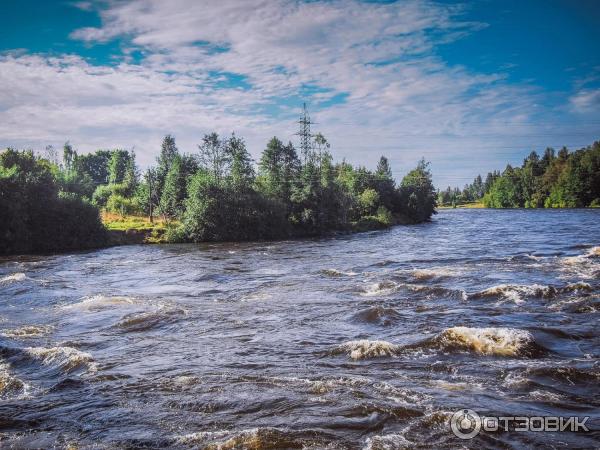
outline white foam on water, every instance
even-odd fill
[[[382,282],[378,282],[370,285],[363,291],[361,295],[366,296],[371,296],[386,295],[391,293],[399,286],[395,283],[390,281],[384,281]]]
[[[509,328],[472,328],[460,326],[446,329],[438,336],[438,340],[443,346],[452,347],[456,347],[479,354],[486,355],[509,356],[514,356],[518,355],[529,345],[534,342],[533,334],[525,330]]]
[[[28,277],[23,273],[13,273],[13,274],[0,278],[0,284],[5,284],[23,281]]]
[[[95,296],[86,297],[82,300],[80,302],[64,306],[65,309],[91,310],[95,310],[113,307],[121,305],[129,305],[135,303],[135,299],[124,296],[116,296],[94,295]]]
[[[557,289],[551,286],[539,285],[540,284],[523,285],[500,284],[471,295],[481,297],[499,296],[512,301],[517,304],[520,304],[524,302],[523,297],[529,296],[538,297],[550,297],[556,294]]]
[[[52,329],[50,326],[26,325],[15,329],[1,331],[0,335],[5,337],[21,339],[32,338],[48,334]]]
[[[504,379],[502,383],[503,386],[511,388],[517,388],[528,384],[531,381],[521,373],[508,373]]]
[[[242,302],[267,300],[271,298],[272,298],[272,294],[265,292],[254,292],[243,296],[241,299]]]
[[[600,246],[593,246],[586,254],[586,256],[590,258],[595,257],[600,257]]]
[[[24,349],[25,353],[34,358],[41,361],[45,365],[56,365],[64,371],[70,371],[78,368],[79,367],[85,367],[92,372],[95,368],[92,356],[88,353],[83,352],[71,347],[65,346],[50,347],[52,348],[40,347],[29,347]]]
[[[337,347],[337,351],[340,352],[347,353],[351,358],[355,360],[368,358],[385,357],[395,356],[400,348],[398,346],[389,342],[381,340],[368,340],[357,340],[349,341]]]
[[[393,434],[377,435],[368,438],[365,443],[363,450],[399,450],[415,448],[416,444],[413,442],[406,439],[402,434],[396,433],[391,433]]]
[[[0,399],[13,398],[18,398],[27,397],[30,387],[27,383],[12,375],[9,371],[9,366],[4,361],[0,360]]]
[[[191,376],[183,375],[181,376],[177,376],[173,378],[173,382],[179,385],[185,386],[189,386],[194,385],[201,383],[201,379],[200,378],[196,376]]]
[[[327,269],[325,269],[321,271],[322,274],[327,276],[334,277],[355,276],[359,274],[357,272],[349,271],[343,271],[331,268]]]
[[[412,277],[418,280],[426,280],[434,278],[451,277],[459,275],[461,272],[444,267],[437,267],[439,268],[421,269],[415,269],[411,271]]]
[[[266,427],[255,428],[236,431],[203,431],[180,436],[177,440],[180,444],[189,445],[201,445],[205,449],[225,450],[244,449],[253,450],[283,448],[288,448],[293,444],[293,448],[297,448],[300,443],[289,436],[288,432],[282,429]]]
[[[466,391],[483,390],[483,386],[481,383],[463,382],[465,381],[458,382],[454,382],[438,379],[440,380],[432,380],[430,385],[449,391]]]
[[[561,395],[549,391],[541,390],[534,390],[529,393],[530,397],[535,400],[549,402],[564,402],[565,399]]]
[[[277,386],[285,386],[296,385],[314,394],[324,394],[341,387],[356,387],[368,384],[373,384],[371,379],[363,377],[344,377],[315,380],[304,378],[279,376],[281,377],[268,377],[263,380]]]
[[[593,290],[592,286],[588,283],[582,281],[578,281],[578,282],[568,284],[564,289],[566,291],[589,291]]]
[[[600,265],[598,260],[600,257],[600,246],[596,246],[589,249],[586,253],[575,256],[562,258],[563,271],[576,273],[581,277],[589,279],[593,278],[597,278],[600,271]]]

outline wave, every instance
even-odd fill
[[[357,340],[349,341],[340,345],[333,350],[333,354],[348,354],[353,360],[381,357],[389,357],[397,355],[401,348],[401,347],[386,341],[380,340]]]
[[[13,274],[0,278],[0,284],[5,284],[23,281],[28,277],[23,273],[13,273]]]
[[[450,297],[465,300],[467,299],[467,293],[462,290],[448,288],[441,286],[431,286],[406,283],[399,283],[387,280],[368,285],[360,290],[361,295],[369,297],[389,295],[403,289],[413,292],[425,294],[428,298],[435,297]]]
[[[199,446],[206,450],[231,450],[238,449],[259,450],[276,449],[280,448],[297,449],[322,448],[322,449],[331,448],[330,446],[322,442],[315,436],[316,432],[310,432],[311,437],[307,438],[301,435],[304,432],[298,431],[292,431],[278,428],[266,427],[257,428],[237,431],[205,431],[188,434],[180,437],[177,440],[180,445]]]
[[[9,373],[8,368],[6,363],[0,361],[0,399],[4,399],[21,396],[27,393],[29,387],[26,383],[14,376]]]
[[[366,440],[363,450],[401,450],[415,448],[417,443],[407,440],[402,434],[392,433],[393,434],[377,435],[371,437]]]
[[[391,281],[383,281],[372,284],[368,286],[362,291],[362,295],[367,296],[373,296],[386,295],[394,292],[398,289],[398,284]]]
[[[428,280],[436,278],[442,278],[449,277],[457,275],[457,272],[447,268],[441,267],[442,268],[422,269],[415,269],[411,271],[411,276],[418,280]]]
[[[49,333],[53,328],[49,326],[26,325],[19,328],[14,329],[10,330],[5,330],[2,332],[0,334],[5,337],[21,339],[28,338],[32,338],[44,335]]]
[[[552,309],[561,309],[564,311],[571,313],[594,313],[600,311],[600,295],[595,297],[591,297],[580,299],[575,299],[571,301],[566,301],[552,306],[556,307]]]
[[[544,257],[531,254],[520,254],[522,255],[517,255],[508,257],[508,261],[524,261],[522,260],[528,261],[526,260],[533,261],[539,261],[544,260]]]
[[[339,278],[337,277],[355,276],[359,274],[357,272],[349,271],[348,272],[335,269],[325,269],[320,271],[321,274],[328,277]]]
[[[362,323],[375,324],[383,326],[389,326],[401,319],[401,315],[394,309],[381,306],[376,306],[357,312],[352,316],[353,320]]]
[[[28,347],[23,350],[29,356],[40,361],[45,365],[55,365],[65,372],[69,372],[81,368],[85,368],[92,371],[95,367],[93,359],[91,355],[71,347],[62,346],[48,348],[42,347]]]
[[[416,350],[431,349],[447,353],[465,352],[489,356],[516,356],[533,357],[542,353],[546,350],[536,342],[533,336],[529,331],[510,328],[474,328],[459,326],[446,329],[433,337],[407,346],[402,346],[381,340],[356,340],[345,342],[332,350],[330,354],[348,354],[353,360],[382,357],[392,357]]]
[[[414,292],[420,293],[424,293],[428,298],[437,297],[449,297],[464,300],[468,300],[468,294],[464,290],[452,289],[439,286],[412,285],[411,285],[405,285],[408,289]]]
[[[421,417],[417,417],[402,427],[401,431],[387,434],[375,435],[367,439],[362,450],[401,450],[426,447],[420,444],[430,432],[434,432],[436,437],[434,439],[435,447],[444,448],[456,448],[456,441],[447,442],[447,438],[451,439],[452,433],[448,436],[445,430],[449,430],[450,420],[455,411],[447,411],[439,410],[425,413]],[[412,441],[406,438],[407,435],[417,437],[418,441]],[[440,430],[444,430],[443,434],[438,433]]]
[[[541,348],[536,344],[532,334],[525,330],[509,328],[474,328],[459,326],[446,329],[430,340],[425,342],[426,346],[436,347],[443,351],[449,352],[464,351],[482,355],[505,356],[532,356]]]
[[[556,289],[550,286],[538,285],[520,285],[500,284],[469,295],[469,297],[474,298],[496,297],[497,296],[503,297],[516,303],[523,303],[523,296],[538,297],[552,297],[556,295]]]
[[[586,254],[587,257],[592,258],[596,257],[600,257],[600,246],[595,246],[590,249],[589,250]]]
[[[345,377],[316,379],[312,380],[307,378],[280,376],[265,377],[259,376],[257,377],[246,376],[242,377],[243,382],[264,383],[276,386],[292,387],[296,386],[313,394],[324,394],[341,387],[356,387],[373,384],[371,379],[363,377]]]
[[[155,311],[151,311],[140,313],[136,313],[128,315],[123,318],[114,326],[126,332],[137,332],[144,331],[162,326],[173,323],[186,313],[181,309],[166,309],[162,308]]]
[[[517,303],[522,303],[525,297],[548,298],[553,298],[562,293],[586,291],[593,291],[591,284],[580,282],[568,284],[562,287],[549,286],[536,284],[530,285],[523,285],[503,284],[497,285],[475,293],[469,294],[468,298],[502,297]]]
[[[574,271],[584,278],[597,278],[600,273],[600,268],[598,264],[598,258],[600,258],[600,246],[596,246],[589,249],[586,253],[576,256],[562,258],[562,263],[564,266],[563,270],[570,271]]]
[[[557,382],[568,385],[597,385],[600,381],[600,367],[581,368],[565,366],[567,367],[537,367],[525,369],[521,376],[527,379],[532,379],[540,381],[547,380],[549,385],[553,385]]]
[[[587,252],[580,255],[569,257],[564,258],[563,261],[568,264],[575,264],[584,261],[588,259],[600,258],[600,246],[595,246],[590,248],[589,248]]]
[[[64,307],[68,309],[93,310],[97,310],[121,305],[132,304],[136,302],[134,298],[123,296],[116,296],[94,295],[95,296],[86,297],[81,301],[77,303],[67,305]]]

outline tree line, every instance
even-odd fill
[[[479,201],[486,207],[495,208],[563,208],[600,207],[600,142],[596,141],[591,145],[572,152],[564,147],[557,152],[552,148],[547,148],[541,157],[534,150],[527,156],[520,167],[513,167],[509,164],[503,172],[497,171],[488,173],[484,182],[480,175],[462,189],[448,187],[445,191],[438,191],[438,204],[443,205],[455,205]]]
[[[195,154],[180,153],[173,136],[168,135],[163,139],[156,165],[140,173],[133,150],[101,150],[88,154],[78,154],[69,143],[64,145],[61,162],[54,148],[49,147],[44,157],[29,151],[7,150],[0,154],[0,208],[6,212],[0,220],[0,253],[11,253],[94,247],[106,244],[106,236],[97,211],[104,210],[122,215],[159,216],[170,224],[167,239],[172,242],[187,242],[272,239],[307,236],[317,236],[336,231],[359,231],[388,227],[397,223],[416,223],[428,220],[435,213],[436,197],[428,164],[423,160],[396,185],[387,157],[381,157],[374,172],[345,162],[334,163],[327,140],[320,134],[314,136],[311,147],[299,155],[291,141],[286,144],[275,136],[268,142],[257,164],[252,160],[243,139],[234,134],[224,137],[212,132],[204,136]]]

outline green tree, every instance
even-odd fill
[[[186,180],[185,175],[182,169],[182,158],[177,154],[170,164],[170,167],[165,179],[158,208],[158,213],[169,219],[175,218],[181,214],[183,210],[183,204],[186,194]]]
[[[420,222],[428,220],[435,214],[436,202],[436,193],[432,181],[431,173],[429,169],[429,163],[422,158],[416,168],[409,172],[403,179],[399,188],[400,192],[399,198],[400,206],[399,210],[406,218],[412,222]]]
[[[216,183],[219,184],[223,181],[231,163],[231,155],[227,148],[226,142],[220,139],[217,133],[211,133],[204,136],[202,143],[198,146],[199,150],[199,159],[201,167],[211,174]]]
[[[131,157],[128,151],[124,150],[113,150],[108,164],[108,178],[109,184],[119,184],[124,182],[125,176],[130,165],[130,159]]]
[[[72,193],[60,193],[54,175],[54,166],[46,160],[36,158],[31,151],[22,152],[8,149],[0,154],[0,230],[0,254],[8,254],[55,251],[98,247],[106,244],[106,232],[100,221],[98,210]]]

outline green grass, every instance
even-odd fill
[[[456,208],[477,209],[485,208],[483,202],[470,202],[468,203],[456,204]],[[437,209],[453,209],[454,207],[451,205],[441,205],[437,207],[439,208]]]
[[[169,222],[156,218],[151,223],[148,217],[128,215],[123,216],[106,212],[102,212],[102,220],[106,228],[110,231],[135,234],[144,233],[144,243],[166,243],[166,232],[169,228],[176,227],[179,223],[173,221]]]

